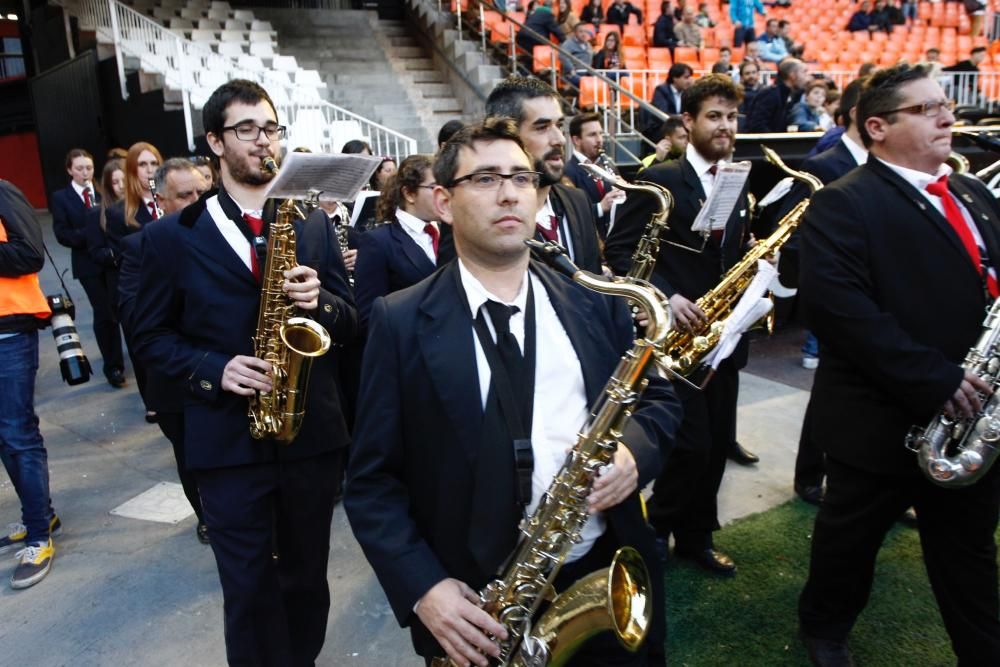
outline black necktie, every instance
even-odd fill
[[[510,317],[520,310],[515,306],[509,306],[493,300],[487,300],[484,304],[492,322],[496,335],[496,346],[501,360],[506,370],[512,386],[519,391],[523,386],[525,361],[516,338],[510,330]]]

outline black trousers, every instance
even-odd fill
[[[184,442],[184,413],[164,412],[160,411],[158,415],[157,423],[161,431],[171,444],[173,449],[179,479],[185,495],[192,507],[199,523],[204,523],[203,509],[194,473],[187,468],[185,459]]]
[[[810,407],[807,405],[802,427],[795,463],[794,474],[794,483],[800,487],[808,487],[821,486],[825,475],[824,455],[820,447],[816,444],[811,431]]]
[[[292,462],[263,464],[194,471],[223,588],[227,658],[230,665],[249,666],[290,666],[313,665],[323,646],[330,603],[329,587],[326,580],[337,460],[334,453]]]
[[[719,528],[717,502],[717,496],[725,470],[727,451],[735,433],[736,413],[739,385],[739,373],[735,365],[727,361],[722,363],[703,391],[697,391],[679,382],[674,385],[684,406],[684,417],[676,436],[675,447],[654,486],[653,493],[647,504],[649,520],[659,536],[666,537],[672,533],[678,546],[691,552],[712,547],[712,532]]]
[[[116,292],[117,282],[110,280],[109,272],[103,270],[99,275],[83,277],[79,279],[86,293],[93,312],[93,330],[102,357],[103,373],[107,378],[114,369],[124,369],[124,362],[122,340],[119,323],[115,315],[117,296]]]
[[[920,538],[928,576],[960,666],[1000,665],[1000,603],[998,599],[997,551],[994,534],[997,528],[1000,503],[1000,468],[996,467],[974,486],[956,489],[938,487],[917,474],[898,477],[861,470],[827,456],[827,495],[817,514],[813,536],[809,576],[799,602],[799,615],[802,632],[813,637],[838,640],[846,638],[869,598],[877,553],[885,536],[903,511],[912,505],[917,511]]]

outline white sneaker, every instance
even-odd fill
[[[819,361],[818,357],[806,355],[805,354],[802,358],[801,364],[804,369],[810,370],[814,370],[818,367]]]

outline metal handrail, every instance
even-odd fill
[[[171,45],[169,57],[175,60],[174,68],[181,78],[178,83],[171,77],[171,86],[176,83],[181,95],[189,150],[195,149],[193,128],[191,95],[195,88],[193,73],[200,71],[236,71],[243,77],[256,81],[270,91],[280,112],[290,127],[289,143],[305,143],[296,133],[314,140],[319,138],[317,148],[334,152],[340,148],[331,144],[332,138],[325,128],[315,126],[321,116],[327,124],[343,120],[356,121],[376,153],[393,157],[398,161],[417,150],[416,140],[355,113],[324,100],[301,101],[296,99],[296,88],[274,78],[268,70],[255,71],[240,67],[237,59],[216,53],[209,46],[192,41],[116,0],[53,0],[79,19],[81,28],[94,30],[100,41],[113,45],[123,101],[128,99],[123,55],[140,59],[150,54],[169,55],[158,51],[162,45]],[[166,77],[170,71],[159,72]],[[304,116],[308,121],[299,122]]]

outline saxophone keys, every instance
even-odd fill
[[[980,437],[984,441],[992,443],[1000,440],[1000,420],[992,416],[983,416],[976,424],[975,428]]]

